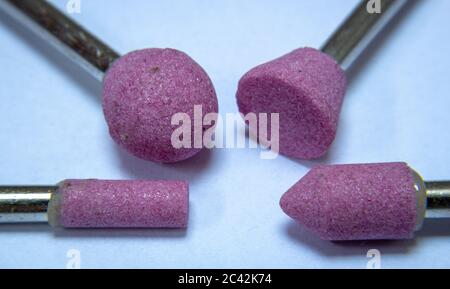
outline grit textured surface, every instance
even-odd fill
[[[66,228],[185,228],[188,222],[189,202],[189,190],[187,182],[179,181],[115,181],[93,180],[65,180],[61,188],[61,209],[60,224]]]
[[[411,239],[415,230],[417,215],[416,216],[417,200],[413,175],[409,167],[404,163],[387,163],[383,164],[342,165],[330,166],[319,166],[313,169],[302,179],[283,195],[280,204],[285,213],[325,240],[332,240],[336,241],[345,240],[396,239]]]
[[[203,115],[213,112],[218,113],[218,102],[212,82],[206,73],[197,63],[184,53],[173,49],[146,49],[129,53],[115,61],[105,76],[103,94],[103,108],[112,138],[122,147],[134,155],[140,158],[161,163],[169,163],[181,161],[190,158],[199,152],[203,147],[194,147],[194,125],[192,125],[191,134],[191,147],[176,149],[171,142],[172,134],[176,128],[171,123],[172,116],[177,113],[186,113],[194,124],[194,106],[199,105],[202,109]],[[210,126],[203,126],[204,131]]]
[[[327,151],[334,140],[341,107],[346,89],[346,78],[344,72],[332,58],[316,49],[308,48],[300,48],[282,57],[261,65],[251,70],[240,79],[237,94],[237,101],[240,111],[244,114],[251,113],[279,113],[280,131],[280,153],[297,159],[311,159],[323,156]]]

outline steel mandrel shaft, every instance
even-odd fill
[[[424,184],[426,190],[427,202],[426,218],[450,218],[450,181],[442,181],[438,182],[437,181],[433,182],[425,182]]]
[[[0,189],[0,223],[23,223],[48,222],[48,215],[47,213],[50,200],[53,194],[55,194],[58,188],[57,186],[2,186]]]
[[[355,8],[348,18],[339,27],[326,42],[320,50],[331,57],[340,65],[343,70],[347,70],[367,47],[398,13],[406,4],[408,0],[380,0],[380,11],[376,11],[369,13],[368,9],[369,1],[361,1],[359,5]]]
[[[96,78],[102,82],[105,73],[112,63],[121,56],[117,53],[83,27],[65,15],[45,0],[0,0],[0,7],[15,19],[33,32],[45,41],[52,44],[55,48],[82,67],[84,68]]]

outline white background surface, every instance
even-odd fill
[[[278,205],[280,196],[316,163],[349,163],[406,161],[429,179],[450,179],[449,127],[450,55],[450,0],[422,0],[409,5],[360,60],[350,75],[351,84],[344,104],[337,139],[325,159],[312,162],[302,162],[282,157],[271,161],[259,159],[259,150],[217,150],[206,152],[184,163],[167,166],[142,161],[119,149],[109,137],[100,104],[101,84],[2,14],[0,22],[0,184],[52,184],[66,178],[140,179],[186,179],[190,181],[191,199],[190,225],[187,231],[151,230],[105,230],[55,231],[46,225],[0,225],[0,267],[66,268],[68,249],[79,249],[83,268],[111,267],[178,268],[318,268],[366,268],[366,250],[376,248],[382,252],[382,267],[450,267],[450,222],[428,222],[414,241],[332,243],[318,240],[284,215]],[[213,80],[218,94],[221,113],[236,112],[235,93],[239,77],[252,67],[302,46],[319,47],[356,4],[357,0],[209,1],[205,0],[169,1],[82,0],[82,13],[73,17],[121,53],[148,47],[172,47],[185,51],[203,66]],[[63,10],[66,0],[53,1]]]

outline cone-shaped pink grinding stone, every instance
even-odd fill
[[[69,228],[186,228],[188,220],[189,195],[187,182],[179,181],[114,181],[92,180],[67,180],[62,183],[60,191],[60,223],[62,227]]]
[[[280,202],[282,208],[285,213],[325,240],[336,240],[407,239],[412,238],[415,230],[417,217],[417,201],[414,178],[411,169],[404,163],[387,163],[383,164],[344,165],[330,166],[320,166],[313,169],[295,185],[285,193]]]
[[[218,103],[215,91],[211,81],[206,73],[197,63],[184,53],[173,49],[146,49],[132,52],[116,60],[106,74],[104,79],[103,100],[103,108],[112,138],[121,146],[136,156],[143,159],[163,163],[167,163],[181,161],[191,157],[198,153],[202,148],[185,148],[178,149],[174,148],[171,142],[172,133],[177,128],[171,125],[171,117],[177,113],[187,113],[194,124],[194,105],[202,105],[203,115],[212,112],[218,112]],[[192,143],[194,138],[192,132]]]
[[[254,68],[244,75],[240,81],[237,94],[237,102],[241,113],[279,113],[280,125],[280,153],[292,157],[300,159],[310,159],[320,157],[324,155],[334,140],[342,102],[346,89],[346,78],[344,72],[332,58],[317,50],[310,48],[302,48],[294,51],[282,57]]]

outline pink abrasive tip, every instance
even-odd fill
[[[404,163],[383,163],[378,164],[319,166],[313,169],[304,177],[284,194],[280,202],[281,207],[286,214],[323,239],[333,241],[387,239],[411,239],[418,223],[417,209],[418,200],[414,177],[411,169]]]
[[[279,113],[280,128],[279,135],[280,154],[299,159],[311,159],[323,156],[327,151],[335,138],[338,120],[346,88],[346,78],[344,72],[331,57],[315,49],[309,48],[300,48],[282,57],[256,67],[244,75],[240,80],[237,93],[237,101],[240,112],[245,115],[249,113]]]
[[[92,180],[67,180],[62,183],[59,191],[60,225],[66,228],[186,228],[188,220],[189,196],[188,183],[181,181],[114,181]]]
[[[201,106],[203,114],[218,112],[218,102],[212,82],[204,70],[192,59],[184,53],[173,49],[144,49],[127,54],[115,61],[107,72],[104,79],[103,100],[103,108],[112,138],[122,147],[134,155],[140,158],[161,163],[170,163],[185,160],[197,154],[201,149],[193,145],[189,148],[174,148],[171,142],[171,136],[176,127],[172,126],[171,119],[174,114],[185,113],[193,120],[195,105]],[[192,134],[194,129],[192,125]]]

